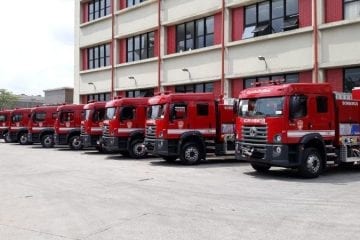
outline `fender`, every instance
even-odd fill
[[[145,137],[145,130],[136,130],[132,132],[129,135],[127,142],[127,149],[131,148],[130,147],[130,144],[132,140],[136,138],[140,138],[144,139]]]
[[[206,148],[204,139],[202,135],[199,131],[188,131],[190,132],[186,132],[181,135],[180,138],[178,146],[178,150],[177,151],[179,155],[180,153],[182,144],[188,139],[194,139],[194,138],[200,141],[202,149],[203,149],[203,153],[205,154]]]
[[[69,142],[70,138],[74,135],[79,135],[79,137],[81,132],[80,129],[74,129],[70,130],[67,134],[66,141]]]
[[[21,134],[25,132],[26,133],[28,133],[28,128],[24,127],[19,129],[18,130],[16,135],[18,140],[20,136],[20,134]]]
[[[43,135],[48,134],[46,133],[54,134],[55,132],[54,128],[52,128],[48,127],[50,128],[46,128],[42,130],[41,130],[39,134],[40,138],[41,139]]]
[[[321,151],[320,153],[324,161],[326,162],[326,153],[325,144],[322,136],[318,133],[312,133],[304,136],[300,139],[298,151],[298,159],[301,163],[301,159],[303,158],[303,154],[304,146],[308,144],[308,143],[312,141],[316,141],[321,143],[321,145],[316,145],[316,149],[317,148]]]

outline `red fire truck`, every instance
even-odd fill
[[[2,110],[4,111],[0,111],[0,139],[4,139],[6,143],[7,142],[10,142],[10,140],[8,132],[10,126],[11,120],[11,110]]]
[[[350,100],[352,96],[342,93],[334,93],[329,84],[303,84],[299,83],[289,84],[278,84],[274,82],[270,85],[251,88],[241,91],[239,99],[238,116],[236,122],[236,159],[249,161],[254,169],[260,172],[268,171],[273,166],[298,169],[300,174],[304,177],[310,178],[319,176],[327,164],[351,164],[360,161],[360,100]]]
[[[85,119],[81,122],[81,140],[83,147],[96,147],[100,151],[102,151],[102,146],[101,141],[103,122],[105,115],[105,108],[106,102],[90,102],[84,106],[85,115]]]
[[[33,108],[29,122],[28,127],[28,143],[41,143],[44,148],[48,148],[53,147],[54,143],[54,124],[57,117],[57,110],[58,106],[42,106]]]
[[[175,161],[178,157],[183,164],[197,164],[201,160],[206,158],[207,153],[213,153],[220,155],[234,153],[234,130],[235,116],[232,102],[228,103],[222,99],[216,100],[214,93],[196,93],[172,94],[167,93],[152,97],[149,101],[149,105],[146,124],[146,133],[145,144],[148,151],[153,154],[161,157],[167,161]]]
[[[18,142],[22,145],[28,144],[28,136],[27,138],[28,130],[28,123],[30,118],[31,112],[31,108],[20,108],[12,111],[11,116],[11,121],[9,131],[9,138],[10,142]]]
[[[117,151],[126,156],[128,155],[132,158],[137,158],[137,159],[145,157],[147,153],[143,143],[144,139],[146,112],[149,98],[143,97],[137,98],[118,98],[106,103],[106,113],[104,123],[102,140],[104,148],[108,151]]]
[[[70,148],[74,150],[78,150],[82,149],[82,146],[80,136],[80,132],[81,122],[84,116],[83,104],[69,104],[67,105],[63,105],[58,107],[57,112],[58,110],[58,115],[54,125],[55,129],[54,139],[55,145],[69,145]]]

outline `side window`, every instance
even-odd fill
[[[197,115],[200,116],[208,116],[209,108],[208,104],[202,103],[201,104],[197,104]]]
[[[52,118],[55,119],[57,118],[58,114],[57,112],[53,113],[52,114]]]
[[[328,111],[328,98],[325,96],[317,96],[316,98],[317,108],[317,112],[320,113],[327,113]]]
[[[135,113],[135,108],[131,106],[126,106],[121,109],[120,118],[121,121],[134,119]]]
[[[35,119],[33,119],[37,122],[40,122],[45,121],[46,115],[46,113],[36,113],[35,115]]]
[[[291,119],[305,117],[307,114],[307,96],[301,95],[294,95],[296,96],[291,96],[290,101],[290,117]]]
[[[74,113],[72,112],[63,112],[61,115],[61,122],[73,121],[74,119]]]
[[[171,118],[172,120],[179,119],[185,119],[187,114],[187,105],[184,103],[176,103],[178,104],[173,104],[171,110]]]

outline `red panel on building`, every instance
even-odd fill
[[[160,56],[159,55],[159,48],[160,42],[159,33],[158,35],[159,31],[157,30],[155,30],[154,33],[154,57]]]
[[[121,97],[126,97],[126,92],[124,91],[118,91],[116,95],[116,96]]]
[[[221,12],[214,15],[214,45],[221,44],[222,40],[222,14]]]
[[[213,92],[217,98],[218,97],[220,96],[222,91],[221,90],[221,81],[217,81],[213,82],[214,86],[213,84],[214,87]]]
[[[232,41],[234,41],[241,40],[244,28],[244,8],[242,7],[238,8],[236,8],[232,10]]]
[[[312,24],[312,0],[300,0],[299,3],[299,27],[304,27],[313,25]]]
[[[325,22],[327,23],[337,21],[339,21],[343,19],[343,0],[325,0]]]
[[[304,72],[300,72],[299,75],[299,82],[302,83],[312,83],[312,71],[306,71]]]
[[[175,93],[175,86],[167,86],[163,88],[165,89],[163,90],[168,91],[174,93]]]
[[[88,53],[87,49],[83,49],[81,50],[82,60],[82,70],[87,70],[88,68]]]
[[[243,79],[234,79],[232,80],[231,97],[236,98],[240,97],[239,96],[239,94],[243,89],[244,84],[243,83]]]
[[[121,39],[119,41],[120,49],[120,53],[119,60],[120,58],[120,63],[125,63],[126,61],[126,39]]]
[[[176,26],[168,26],[167,29],[167,54],[171,54],[176,52]]]
[[[88,3],[84,3],[83,5],[82,3],[82,15],[83,13],[82,18],[82,23],[88,22],[88,18],[89,20],[88,15],[89,15],[88,12]]]
[[[87,104],[87,95],[82,95],[81,94],[80,99],[81,104]]]
[[[331,84],[333,88],[334,91],[338,91],[342,92],[343,90],[343,69],[339,68],[340,69],[330,69],[326,70],[326,72],[325,77],[326,77],[325,81]]]
[[[120,9],[120,10],[126,8],[126,0],[120,0],[120,5],[119,3]]]

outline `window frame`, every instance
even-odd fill
[[[183,85],[179,85],[175,86],[175,92],[178,93],[204,93],[213,92],[214,88],[214,82],[206,82],[206,83],[188,84]],[[202,88],[202,91],[198,91],[196,90],[200,88]],[[209,89],[207,92],[207,88]]]
[[[344,68],[343,71],[343,92],[346,92],[351,93],[352,89],[358,85],[355,84],[354,83],[351,89],[348,89],[346,82],[347,78],[347,71],[350,71],[356,69],[354,70],[358,70],[359,74],[359,84],[358,86],[360,87],[360,66],[356,66],[358,67]]]
[[[343,19],[345,20],[349,20],[356,19],[360,17],[360,13],[358,16],[359,17],[356,17],[346,18],[346,6],[351,5],[353,3],[358,2],[359,6],[360,4],[360,0],[343,0]]]
[[[88,48],[87,49],[87,63],[88,69],[95,69],[105,67],[110,65],[110,60],[111,50],[110,43],[106,43],[108,44],[104,44]]]
[[[264,76],[260,76],[254,77],[244,78],[243,83],[243,89],[245,89],[253,87],[253,86],[250,85],[253,83],[255,83],[263,81],[280,80],[284,80],[283,84],[292,83],[297,83],[301,80],[300,79],[299,73],[287,73],[285,74],[277,74]],[[292,75],[297,77],[297,81],[288,81]],[[246,83],[249,82],[253,82],[249,84]],[[250,86],[247,86],[248,85]]]
[[[154,53],[155,43],[155,32],[153,31],[133,36],[126,38],[126,62],[133,62],[151,58],[155,57],[155,51]],[[136,52],[137,50],[139,53],[138,55]],[[146,52],[145,56],[144,57],[144,52]],[[147,39],[144,42],[143,39]],[[138,41],[138,45],[137,47],[137,43]]]
[[[126,0],[126,6],[127,8],[135,6],[148,0]],[[130,3],[132,4],[129,4]]]
[[[88,19],[88,21],[93,21],[100,18],[104,17],[111,14],[111,1],[109,0],[91,0],[91,1],[87,3]]]

